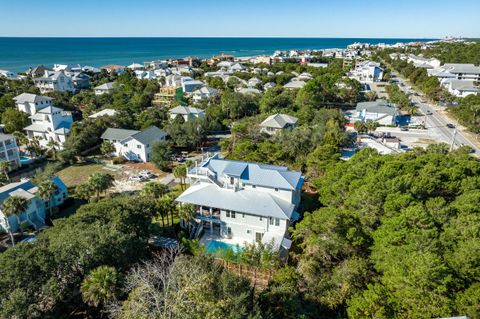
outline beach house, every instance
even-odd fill
[[[155,126],[151,126],[141,131],[113,128],[108,128],[101,136],[102,140],[112,142],[115,148],[115,152],[111,155],[117,156],[121,156],[130,161],[141,162],[146,162],[150,161],[150,152],[154,143],[158,142],[165,141],[167,133]]]
[[[261,131],[272,135],[277,133],[282,130],[287,129],[291,129],[295,128],[298,118],[285,114],[279,114],[277,113],[266,118],[260,125]]]
[[[63,145],[70,131],[73,121],[71,112],[52,106],[48,106],[39,110],[30,116],[32,124],[24,128],[24,132],[25,130],[29,141],[35,138],[39,138],[40,147],[47,148],[50,140],[57,143],[57,149],[63,149]]]
[[[193,107],[180,105],[173,108],[168,111],[170,119],[173,120],[175,119],[179,116],[183,117],[183,118],[185,122],[189,120],[189,119],[198,118],[204,118],[205,116],[205,111],[201,109]]]
[[[206,85],[196,90],[192,93],[192,98],[195,104],[196,103],[197,103],[204,99],[207,99],[215,96],[219,94],[218,90],[217,90]]]
[[[16,142],[16,138],[12,135],[0,133],[0,162],[6,161],[10,162],[10,170],[16,169],[21,166],[21,163],[19,154],[19,150],[18,146]]]
[[[60,71],[56,72],[45,71],[44,77],[33,78],[35,86],[39,89],[42,94],[49,92],[74,92],[75,90],[73,82],[71,77],[66,75],[64,71]]]
[[[289,249],[291,242],[288,237],[287,229],[293,222],[299,218],[298,209],[301,199],[301,191],[304,180],[301,172],[291,171],[286,167],[227,160],[220,158],[217,153],[211,157],[207,156],[199,163],[188,169],[187,176],[191,186],[175,200],[182,204],[192,204],[196,210],[195,220],[198,226],[196,233],[200,233],[202,229],[206,231],[202,241],[207,245],[212,241],[218,241],[233,245],[238,244],[261,242],[266,243],[272,243],[276,249]]]
[[[355,69],[350,72],[350,76],[360,82],[367,83],[377,82],[382,81],[383,77],[383,72],[385,71],[381,67],[379,63],[372,61],[365,61],[358,63],[355,67]]]
[[[33,115],[39,110],[49,106],[52,106],[52,102],[53,98],[48,97],[29,93],[23,93],[13,98],[14,101],[18,110],[28,114],[29,115]]]
[[[0,188],[0,230],[6,231],[17,232],[21,226],[30,226],[37,230],[38,230],[45,226],[46,211],[49,209],[50,205],[56,207],[64,203],[68,196],[68,190],[66,186],[59,177],[55,177],[50,180],[55,184],[57,189],[52,197],[51,201],[45,201],[37,196],[38,188],[28,179],[23,179],[18,182],[14,182],[1,187]],[[2,203],[11,196],[18,196],[27,200],[27,209],[18,215],[12,215],[7,217],[2,210]]]
[[[380,124],[385,125],[394,125],[396,122],[398,114],[397,108],[393,105],[382,99],[377,99],[376,101],[362,102],[357,104],[356,108],[358,120],[363,121],[372,120]]]
[[[94,89],[95,93],[95,95],[103,95],[103,94],[112,92],[114,88],[114,82],[108,82],[95,87]]]

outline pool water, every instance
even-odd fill
[[[237,252],[242,249],[237,245],[231,244],[213,240],[211,241],[210,241],[206,247],[206,250],[213,253],[218,251],[221,250],[226,250],[230,249],[234,251],[232,252]]]
[[[32,159],[28,157],[22,157],[24,156],[20,157],[20,162],[23,164],[27,164],[33,161],[32,160]]]

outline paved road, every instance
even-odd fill
[[[442,114],[438,112],[434,106],[428,103],[423,103],[421,97],[413,95],[409,97],[420,109],[425,116],[426,120],[426,128],[431,131],[439,140],[442,140],[450,145],[454,142],[453,147],[457,148],[465,145],[470,147],[475,150],[474,156],[480,157],[480,148],[470,141],[461,131],[454,128],[448,128],[447,125],[449,123],[447,118]],[[395,73],[392,73],[396,78],[398,82],[404,85],[399,87],[404,91],[413,90],[408,84]]]

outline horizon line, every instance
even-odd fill
[[[258,39],[267,38],[274,38],[297,39],[425,39],[434,40],[451,38],[462,39],[477,39],[474,37],[426,37],[427,36],[419,37],[368,37],[364,36],[358,37],[346,37],[342,36],[338,37],[326,36],[83,36],[85,35],[77,36],[64,36],[60,35],[56,36],[32,35],[18,35],[14,36],[10,35],[0,35],[0,38],[225,38],[234,38],[245,39],[260,38]]]

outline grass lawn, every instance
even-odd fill
[[[74,187],[79,184],[86,181],[91,174],[99,172],[104,173],[111,173],[115,178],[115,172],[103,169],[103,165],[94,163],[87,163],[83,164],[78,164],[72,165],[62,170],[57,173],[59,177],[63,180],[68,188]]]

